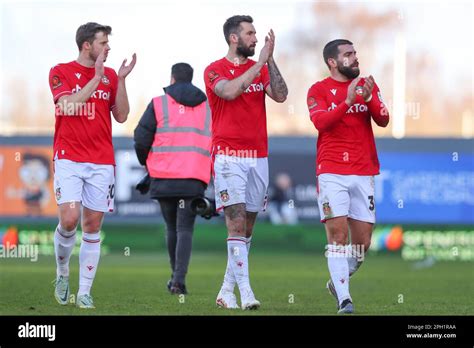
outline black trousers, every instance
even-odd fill
[[[191,211],[190,206],[191,198],[168,197],[170,198],[158,198],[160,204],[162,213],[166,224],[166,239],[172,273],[172,282],[185,284],[185,277],[187,273],[191,256],[192,244],[192,237],[196,215]]]

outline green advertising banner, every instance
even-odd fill
[[[369,254],[393,253],[408,261],[416,261],[430,259],[453,261],[474,261],[474,226],[451,226],[379,225],[374,228]],[[326,244],[326,236],[323,226],[312,225],[276,226],[266,223],[256,225],[253,241],[257,252],[279,251],[283,252],[319,253],[324,251]],[[127,225],[106,224],[101,232],[103,253],[166,252],[163,224]],[[15,247],[23,246],[24,252],[26,246],[35,246],[40,255],[54,255],[53,240],[54,226],[45,224],[31,225],[19,224],[17,225],[0,226],[0,257],[8,257],[7,253],[17,252],[21,249],[13,251]],[[196,225],[193,242],[193,251],[203,251],[207,252],[220,251],[225,242],[227,236],[224,224],[212,223]],[[81,238],[77,237],[74,253],[78,253]]]

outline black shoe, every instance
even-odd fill
[[[187,294],[187,290],[185,285],[180,283],[179,283],[176,282],[171,285],[170,292],[173,294]]]
[[[167,287],[168,291],[170,291],[171,293],[172,282],[171,278],[167,283]]]
[[[338,311],[338,314],[350,314],[354,313],[354,310],[352,301],[350,299],[346,299],[341,303],[340,308]]]

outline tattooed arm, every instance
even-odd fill
[[[267,62],[268,69],[270,77],[270,84],[266,88],[266,92],[271,98],[277,102],[281,103],[285,101],[287,97],[288,93],[288,89],[286,84],[273,58],[273,53],[275,45],[275,35],[272,29],[271,29],[266,38],[266,42],[270,43],[270,49],[269,56]]]
[[[266,92],[271,98],[277,102],[281,103],[285,101],[287,97],[288,93],[288,89],[286,83],[283,78],[272,56],[267,63],[268,68],[270,77],[270,83],[267,87]]]

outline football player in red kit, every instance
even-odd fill
[[[349,290],[349,279],[359,268],[370,245],[372,232],[375,221],[374,176],[379,174],[379,164],[372,127],[372,119],[379,127],[386,127],[389,122],[389,114],[382,100],[379,89],[372,76],[360,78],[359,63],[353,44],[347,40],[334,40],[325,45],[323,52],[324,60],[330,71],[330,77],[316,83],[308,90],[307,101],[311,120],[318,131],[316,168],[318,204],[322,221],[325,225],[328,240],[327,255],[330,278],[326,285],[331,294],[337,299],[338,313],[353,313],[354,309]]]
[[[264,205],[268,182],[268,138],[267,134],[265,100],[266,95],[280,103],[285,101],[288,93],[286,84],[275,62],[273,55],[275,43],[275,36],[272,29],[268,34],[259,55],[258,62],[248,58],[254,55],[257,42],[256,33],[251,16],[237,16],[229,17],[223,26],[225,39],[229,46],[226,56],[210,64],[205,70],[204,77],[208,99],[212,113],[212,149],[216,203],[218,209],[224,209],[226,224],[228,231],[227,247],[228,251],[228,261],[223,283],[216,300],[217,305],[224,308],[238,308],[234,288],[237,283],[240,292],[242,309],[257,309],[261,304],[255,297],[250,285],[248,265],[248,253],[254,226],[257,215]]]
[[[78,60],[54,66],[49,75],[50,86],[56,108],[56,117],[53,149],[54,153],[54,189],[59,212],[59,223],[54,234],[54,241],[57,269],[54,295],[59,304],[66,305],[69,299],[69,261],[75,242],[77,225],[82,212],[82,238],[79,256],[80,272],[76,306],[80,308],[95,308],[90,291],[98,266],[100,255],[100,230],[105,212],[113,211],[115,172],[115,166],[111,124],[111,112],[118,123],[126,122],[129,111],[129,106],[125,83],[125,79],[135,66],[136,54],[128,66],[124,60],[117,74],[113,69],[103,66],[110,50],[108,37],[111,33],[111,27],[93,23],[87,23],[79,27],[76,33],[76,41],[79,51]]]

